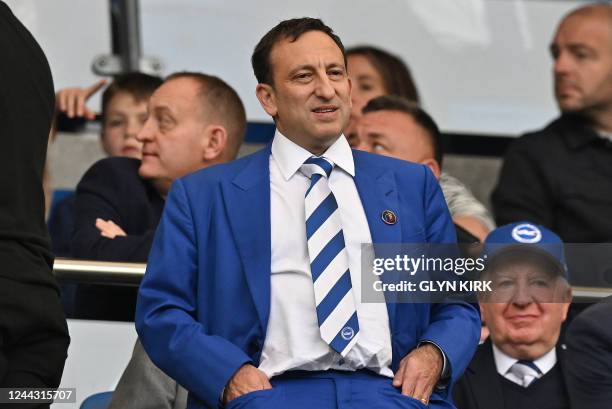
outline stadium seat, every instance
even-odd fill
[[[81,404],[80,409],[106,409],[111,401],[113,391],[103,392],[92,395],[85,399]]]

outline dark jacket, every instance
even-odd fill
[[[119,157],[101,159],[89,169],[78,184],[76,194],[75,226],[73,231],[71,248],[75,258],[106,261],[146,262],[156,228],[163,210],[164,200],[149,182],[139,177],[138,172],[140,161],[135,159]],[[95,225],[97,218],[111,220],[125,231],[127,236],[118,236],[113,239],[103,238]]]
[[[54,112],[54,91],[50,68],[43,52],[32,36],[14,16],[6,5],[0,1],[0,53],[2,61],[0,65],[0,151],[0,278],[6,278],[22,282],[37,283],[56,287],[51,271],[53,260],[44,217],[45,211],[42,177],[51,123]]]
[[[501,409],[504,405],[504,399],[502,389],[502,381],[496,367],[491,340],[489,338],[482,344],[478,348],[472,360],[463,375],[456,384],[454,389],[453,396],[457,409]],[[559,344],[557,347],[557,365],[560,365],[561,373],[565,376],[565,345]],[[565,385],[569,385],[565,378]]]
[[[587,309],[577,316],[570,325],[566,335],[567,345],[567,379],[573,387],[570,391],[570,397],[575,408],[590,409],[609,407],[612,403],[612,297],[609,297]]]
[[[567,243],[612,242],[612,153],[612,142],[601,137],[591,128],[587,121],[575,116],[566,115],[554,121],[542,130],[525,135],[513,143],[507,152],[497,186],[492,195],[492,202],[496,219],[498,225],[525,220],[540,224],[554,231]]]

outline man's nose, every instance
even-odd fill
[[[524,307],[530,304],[534,301],[530,290],[528,286],[524,285],[517,285],[512,296],[512,303],[517,306]]]
[[[125,139],[136,138],[138,134],[142,129],[143,127],[137,119],[132,119],[128,121],[128,123],[127,128],[125,134]]]
[[[153,136],[153,128],[152,119],[147,119],[143,126],[142,127],[139,131],[135,133],[135,136],[138,141],[142,143],[152,140]]]
[[[335,94],[335,89],[332,84],[331,81],[326,74],[318,76],[315,92],[316,95],[322,99],[329,100],[333,98]]]
[[[567,74],[572,69],[573,63],[571,58],[568,52],[564,51],[560,51],[558,55],[556,56],[553,69],[556,76],[561,75]]]

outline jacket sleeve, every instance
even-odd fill
[[[530,147],[528,134],[512,144],[506,154],[497,185],[491,196],[495,218],[498,225],[502,225],[523,220],[543,225],[552,228],[554,213],[554,199],[551,188],[547,183],[546,178],[540,165],[541,159],[534,157],[533,152],[539,150]]]
[[[141,234],[129,234],[125,236],[118,236],[113,239],[103,237],[95,225],[97,218],[111,220],[119,226],[125,228],[126,207],[125,198],[126,193],[120,186],[122,176],[112,169],[112,164],[105,159],[91,166],[77,186],[75,209],[75,220],[71,243],[72,256],[76,258],[106,261],[119,261],[146,262],[153,239],[155,230],[150,229]]]
[[[196,314],[207,314],[198,308],[197,291],[198,277],[208,272],[199,270],[198,257],[206,257],[197,250],[207,248],[208,237],[204,232],[196,236],[197,227],[208,230],[207,226],[195,226],[185,188],[180,178],[174,184],[169,194],[153,245],[145,276],[140,287],[136,313],[136,328],[145,349],[154,363],[209,407],[217,407],[223,389],[231,377],[242,365],[252,361],[244,351],[222,337],[208,334],[206,328],[196,320]],[[211,211],[208,203],[197,203],[198,214],[206,220]]]
[[[454,384],[469,363],[478,345],[481,324],[479,312],[476,306],[467,302],[456,301],[452,302],[436,303],[431,305],[429,326],[423,333],[419,342],[430,341],[440,348],[445,355],[450,366],[450,385]],[[456,243],[456,238],[454,227],[439,185],[432,174],[428,170],[425,185],[425,199],[427,238],[427,243]]]

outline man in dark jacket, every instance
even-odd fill
[[[202,168],[234,159],[242,142],[246,126],[246,116],[241,100],[234,90],[219,78],[199,73],[177,73],[167,78],[149,100],[149,118],[136,137],[143,145],[143,160],[116,157],[103,159],[92,166],[85,174],[77,186],[75,223],[71,247],[74,258],[107,261],[146,262],[167,193],[173,180]],[[128,287],[89,286],[83,285],[75,295],[75,316],[129,321],[133,320],[137,289]]]
[[[612,4],[598,4],[581,7],[563,18],[551,45],[551,50],[554,61],[554,74],[555,96],[562,115],[542,130],[522,137],[508,149],[498,184],[492,196],[492,203],[498,225],[525,220],[543,225],[553,230],[566,242],[612,242],[612,141]]]
[[[0,53],[2,60],[0,71],[0,135],[2,146],[0,150],[0,200],[0,388],[30,387],[39,388],[53,388],[59,385],[67,353],[69,338],[57,284],[52,275],[53,258],[44,219],[44,201],[42,185],[42,175],[54,106],[53,83],[49,66],[42,50],[28,31],[13,15],[7,6],[0,0]],[[22,404],[20,408],[39,408],[50,407],[46,404]]]
[[[458,409],[487,409],[510,408],[535,409],[569,409],[568,384],[565,379],[565,346],[559,342],[561,327],[566,318],[571,299],[571,289],[568,284],[563,245],[559,237],[544,227],[522,222],[500,227],[490,233],[485,242],[486,269],[481,279],[491,281],[492,292],[479,295],[482,317],[490,330],[490,339],[480,346],[454,391],[454,399]]]

